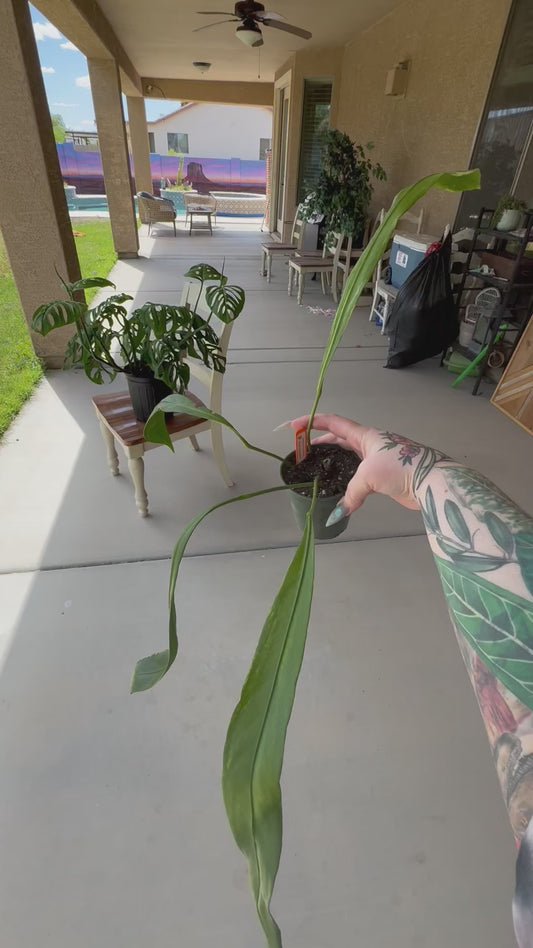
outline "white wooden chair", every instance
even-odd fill
[[[301,212],[302,204],[297,207],[295,218],[292,227],[290,241],[289,243],[282,243],[278,241],[265,241],[261,243],[261,259],[260,274],[267,277],[267,282],[271,281],[272,258],[280,256],[288,256],[300,250],[303,239],[305,228],[305,223],[301,216]]]
[[[135,500],[141,518],[148,516],[148,500],[144,480],[144,453],[161,446],[144,440],[144,424],[135,419],[128,392],[112,392],[92,399],[106,448],[108,464],[113,476],[119,475],[119,462],[116,445],[120,444],[126,456],[135,491]],[[221,426],[193,416],[184,414],[175,414],[167,420],[168,432],[172,442],[188,438],[196,451],[200,450],[196,435],[204,431],[210,431],[213,455],[224,483],[229,487],[234,485],[227,468],[223,446]],[[207,405],[214,412],[221,413],[223,374],[207,368],[196,360],[187,359],[193,377],[208,389]],[[226,355],[233,326],[233,322],[223,325],[220,335],[220,348],[222,355]],[[190,297],[196,301],[197,288],[190,284],[186,284],[182,292],[181,305],[186,306]],[[203,293],[196,310],[206,319],[210,310],[205,303],[205,296]],[[188,397],[198,406],[205,405],[197,396],[187,392]]]
[[[351,270],[361,255],[368,243],[370,231],[371,220],[368,216],[365,223],[364,235],[361,247],[353,248],[353,237],[347,237],[341,248],[339,255],[334,267],[332,275],[332,285],[338,294],[339,278],[342,273],[341,293],[344,290],[347,278]]]
[[[332,277],[334,269],[337,265],[343,244],[346,240],[346,235],[339,233],[333,233],[326,236],[322,254],[297,256],[290,257],[288,263],[289,267],[288,296],[292,295],[294,277],[297,276],[297,301],[301,306],[306,273],[320,273],[323,294],[326,294],[327,280]],[[338,302],[337,289],[333,281],[331,285],[334,302]]]
[[[399,291],[397,288],[385,282],[383,278],[383,271],[387,268],[390,255],[390,246],[381,258],[374,272],[373,287],[373,296],[369,319],[370,322],[376,316],[382,319],[381,334],[384,334],[393,304]],[[420,235],[423,223],[424,212],[421,208],[418,215],[407,211],[398,221],[398,230],[403,232],[405,224],[413,225],[414,229],[410,232]],[[380,224],[383,220],[386,211],[382,208],[377,219]],[[378,308],[380,301],[384,301],[381,313]]]

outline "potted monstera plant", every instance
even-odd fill
[[[183,306],[148,302],[129,313],[124,304],[133,299],[126,293],[113,294],[91,309],[79,298],[81,291],[92,287],[117,288],[111,281],[98,277],[83,279],[73,283],[62,282],[68,298],[40,305],[32,317],[32,329],[44,336],[55,329],[72,324],[76,330],[66,346],[64,367],[81,366],[90,380],[98,384],[112,380],[119,373],[123,373],[127,380],[134,413],[138,421],[146,421],[155,406],[167,394],[184,391],[191,375],[185,357],[201,359],[206,366],[220,372],[225,371],[225,359],[219,349],[219,337],[209,322],[214,315],[226,324],[238,317],[244,305],[245,295],[241,287],[228,285],[226,276],[207,264],[199,264],[190,268],[185,276],[200,283],[199,301],[205,288],[205,298],[211,314],[207,320],[197,313],[195,304]]]
[[[328,369],[360,295],[391,238],[400,217],[432,187],[453,191],[479,188],[479,171],[430,175],[400,192],[350,275],[334,319],[321,363],[307,430],[300,433],[305,458],[297,464],[292,454],[284,459],[252,444],[225,418],[195,405],[183,395],[171,395],[159,404],[145,426],[146,439],[172,446],[165,424],[164,410],[182,411],[226,426],[247,446],[282,464],[282,483],[220,502],[192,519],[178,539],[171,560],[169,594],[170,611],[167,648],[137,662],[132,681],[133,693],[151,688],[167,673],[178,653],[175,590],[183,555],[192,533],[210,512],[227,504],[244,501],[266,493],[293,490],[306,500],[307,509],[302,537],[265,622],[242,693],[230,721],[223,754],[222,788],[226,812],[235,841],[247,860],[254,901],[269,948],[282,948],[281,932],[269,908],[281,854],[282,841],[281,774],[286,734],[304,651],[313,592],[315,527],[326,527],[316,503],[320,495],[331,498],[339,489],[338,467],[333,461],[324,465],[325,453],[315,451],[309,442],[309,435]],[[350,477],[350,467],[359,461],[349,450],[343,478]]]

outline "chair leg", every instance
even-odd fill
[[[211,441],[214,458],[222,478],[227,487],[232,487],[234,484],[229,473],[226,462],[222,438],[222,431],[221,426],[214,423],[211,427]]]
[[[369,321],[373,320],[375,311],[377,314],[377,307],[379,295],[377,288],[374,291],[370,310]]]
[[[300,270],[298,277],[298,290],[297,301],[299,305],[302,305],[302,299],[304,288],[304,283],[305,275],[303,271],[304,270]]]
[[[151,221],[148,224],[148,235],[150,238],[152,225]]]
[[[388,322],[390,311],[391,304],[390,297],[386,295],[385,300],[382,321],[381,334],[384,335],[385,333],[385,328]]]
[[[128,457],[128,465],[134,486],[135,490],[135,499],[138,510],[141,517],[147,517],[148,513],[148,499],[144,484],[144,462],[142,457]]]
[[[174,232],[174,236],[177,236],[176,227],[176,223],[174,219],[173,224]]]
[[[294,274],[294,269],[289,262],[288,286],[288,296],[291,297],[292,295],[293,282]]]
[[[197,452],[200,450],[199,444],[195,435],[191,435],[189,438],[190,441],[194,451]]]
[[[271,281],[272,259],[272,256],[269,252],[269,254],[267,254],[267,282],[270,283]]]
[[[260,275],[264,277],[266,276],[266,251],[262,249],[261,254],[261,258]]]
[[[119,465],[118,456],[115,445],[115,441],[112,433],[101,419],[99,422],[100,429],[106,448],[108,465],[113,476],[119,475]]]

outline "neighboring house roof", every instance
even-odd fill
[[[186,102],[179,108],[165,115],[161,116],[157,119],[147,121],[147,125],[152,126],[165,121],[174,116],[195,107],[202,106],[212,107],[220,105],[222,103],[198,102]],[[247,104],[243,104],[233,103],[239,107],[252,108],[261,108],[271,112],[273,108],[270,106],[251,106]]]

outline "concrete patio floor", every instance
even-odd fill
[[[228,492],[217,473],[205,433],[199,456],[180,443],[174,456],[161,447],[145,458],[150,518],[138,518],[126,464],[121,478],[111,479],[89,397],[96,392],[80,373],[50,372],[0,445],[0,595],[3,607],[0,740],[1,904],[3,943],[10,948],[142,948],[148,945],[226,948],[261,948],[263,941],[250,898],[244,865],[227,828],[219,787],[223,738],[268,607],[299,538],[283,496],[229,507],[207,519],[193,539],[178,582],[181,653],[172,673],[151,693],[128,695],[129,678],[136,659],[165,645],[168,556],[178,534],[194,513],[229,496],[277,483],[276,465],[249,452],[225,433],[226,457],[237,486]],[[307,649],[287,744],[284,777],[285,843],[273,906],[288,948],[336,946],[511,948],[514,845],[479,713],[458,651],[419,515],[378,496],[368,501],[339,540],[318,545],[316,589]],[[157,230],[153,238],[141,237],[142,258],[117,263],[111,278],[138,301],[178,299],[187,266],[202,261],[224,266],[230,281],[246,287],[247,305],[234,330],[224,386],[224,413],[247,435],[280,454],[290,449],[290,435],[272,428],[309,408],[330,319],[288,299],[286,266],[276,261],[270,286],[258,274],[260,233],[256,224],[220,222],[212,237]],[[469,385],[455,392],[435,359],[400,372],[383,371],[386,341],[358,307],[328,377],[322,407],[429,442],[482,470],[529,509],[533,441],[489,405],[489,390],[473,399]],[[310,281],[303,304],[332,306]]]

